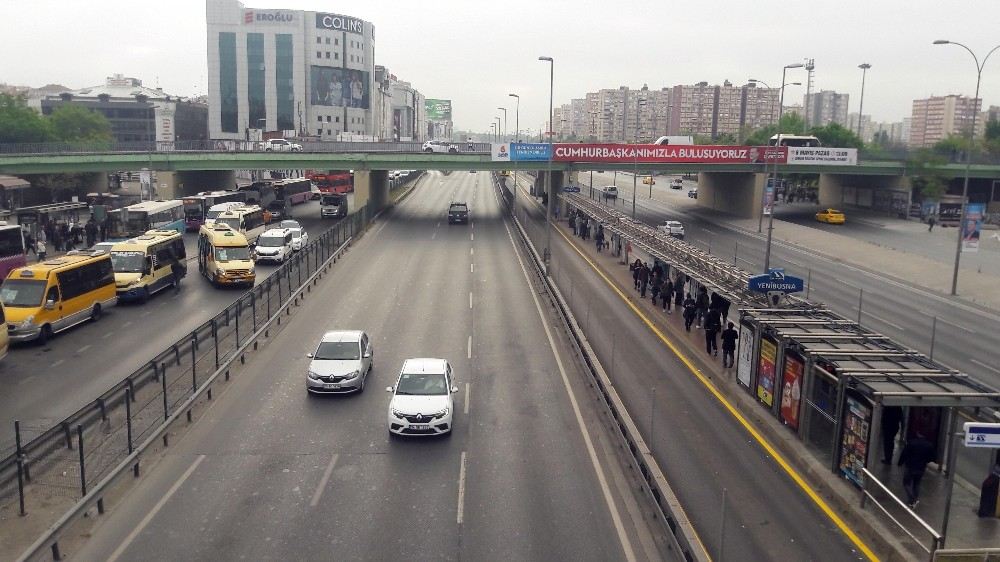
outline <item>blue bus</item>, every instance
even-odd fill
[[[174,230],[183,234],[186,229],[184,207],[183,200],[170,200],[168,201],[147,201],[135,204],[122,208],[118,217],[114,217],[110,233],[111,238],[126,239],[141,235],[150,230]]]

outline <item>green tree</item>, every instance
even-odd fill
[[[26,101],[23,97],[4,94],[0,94],[0,143],[24,143],[45,142],[54,140],[54,133],[48,120],[27,105]]]
[[[832,122],[822,127],[815,127],[811,129],[810,134],[817,137],[824,146],[844,148],[863,148],[865,143],[852,131],[836,123]]]
[[[948,163],[946,159],[932,150],[919,149],[907,163],[907,172],[910,176],[912,184],[919,192],[923,200],[938,200],[947,191],[947,180],[943,172],[936,168]]]
[[[112,140],[112,132],[110,123],[102,114],[87,108],[78,105],[64,104],[53,111],[49,118],[53,130],[60,141],[68,142],[104,143]]]
[[[986,141],[996,141],[1000,140],[1000,120],[992,119],[986,123],[985,130],[985,137]]]

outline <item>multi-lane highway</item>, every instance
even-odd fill
[[[655,454],[674,490],[713,557],[746,560],[847,560],[863,558],[859,550],[815,502],[800,489],[778,463],[702,383],[697,373],[713,369],[702,366],[704,339],[699,331],[686,335],[686,341],[672,341],[684,356],[679,356],[646,324],[651,320],[638,316],[567,238],[557,232],[552,235],[552,274],[585,330],[617,390]],[[544,244],[542,210],[521,190],[519,212],[528,217],[529,234],[540,249]],[[592,244],[572,238],[574,244]]]
[[[899,342],[925,353],[931,350],[933,317],[938,317],[934,338],[934,358],[976,377],[995,387],[1000,387],[1000,354],[993,342],[1000,329],[1000,314],[957,298],[947,297],[914,285],[880,275],[875,271],[832,260],[803,248],[775,241],[772,247],[771,265],[785,267],[789,272],[811,280],[810,298],[826,303],[834,310],[849,318],[857,318],[860,299],[862,324],[887,335]],[[736,257],[740,267],[754,272],[763,269],[765,235],[728,224],[722,214],[690,209],[686,193],[696,182],[685,180],[683,190],[677,191],[667,189],[668,179],[661,177],[655,186],[656,197],[649,199],[649,187],[639,183],[636,200],[637,218],[651,224],[667,219],[681,220],[686,227],[687,241],[730,260]],[[631,210],[632,176],[618,173],[617,182],[620,193],[619,209]],[[594,173],[594,186],[610,185],[613,180],[612,174]],[[580,173],[581,182],[588,186],[590,174]],[[859,251],[865,242],[858,241]]]
[[[178,295],[168,289],[157,294],[145,304],[123,304],[108,310],[98,322],[88,322],[58,335],[44,346],[31,343],[13,346],[9,355],[0,364],[0,451],[5,452],[14,443],[13,420],[19,419],[28,439],[68,416],[123,379],[144,363],[232,303],[242,291],[238,289],[215,289],[197,273],[196,262],[190,262],[188,274]],[[293,208],[293,216],[314,237],[336,222],[332,219],[320,219],[318,203],[309,202]],[[257,268],[257,284],[267,278],[278,267],[260,264]],[[195,257],[196,233],[185,234],[189,258]]]
[[[501,215],[488,175],[463,173],[432,175],[384,221],[378,222],[324,278],[292,320],[255,355],[220,399],[136,490],[112,510],[76,556],[81,560],[144,560],[167,552],[173,559],[334,560],[609,560],[661,558],[647,531],[633,515],[636,502],[604,451],[601,417],[572,356],[538,299]],[[387,430],[388,387],[407,357],[444,357],[454,365],[457,381],[454,435],[444,438],[391,439]],[[363,395],[316,397],[305,393],[306,356],[325,329],[362,328],[373,336],[375,369]],[[448,225],[445,215],[450,199],[470,202],[472,225]]]

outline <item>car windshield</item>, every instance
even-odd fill
[[[45,280],[7,279],[0,288],[0,299],[5,307],[35,307],[41,304],[43,295],[47,284]]]
[[[215,249],[215,260],[221,262],[236,260],[250,260],[249,248],[245,246],[240,247],[219,247]]]
[[[294,239],[295,238],[299,238],[303,235],[301,229],[297,228],[290,228],[288,230]]]
[[[301,226],[297,221],[293,220],[284,220],[279,223],[280,228],[300,228]]]
[[[111,258],[114,272],[119,273],[139,273],[143,271],[145,256],[143,252],[127,251],[120,251],[116,252],[111,252]]]
[[[356,341],[348,342],[321,342],[318,347],[314,355],[314,359],[321,360],[356,360],[360,358],[360,344]]]
[[[284,245],[284,235],[280,236],[260,236],[257,242],[257,246],[262,247],[279,247]]]
[[[454,204],[452,205],[451,206],[451,210],[454,211],[467,211],[467,206],[464,204]]]
[[[396,395],[444,395],[448,393],[445,377],[443,374],[417,374],[403,373],[400,378],[396,391]]]

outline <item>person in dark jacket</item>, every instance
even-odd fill
[[[710,309],[706,314],[704,322],[705,328],[706,348],[706,352],[717,357],[718,353],[717,336],[721,328],[721,322],[719,313],[715,309]]]
[[[707,290],[705,287],[700,287],[699,290],[698,295],[695,301],[696,315],[699,329],[703,326],[705,316],[709,308],[709,298]]]
[[[675,280],[673,285],[675,298],[674,303],[677,309],[681,310],[684,296],[684,282],[682,276],[678,276]]]
[[[685,328],[689,333],[691,330],[691,326],[694,321],[696,314],[696,305],[695,301],[691,296],[689,292],[683,302],[683,315],[685,323]]]
[[[641,260],[637,258],[631,267],[634,283],[634,287],[637,291],[639,288],[639,273],[642,266]]]
[[[667,275],[665,280],[661,287],[660,291],[663,298],[663,311],[672,314],[671,306],[671,302],[674,296],[674,289],[673,284]]]
[[[604,232],[603,227],[599,225],[595,236],[596,248],[598,253],[600,253],[604,245],[605,241],[605,236]]]
[[[181,280],[186,272],[185,268],[181,264],[178,260],[174,259],[170,266],[173,277],[173,281],[174,285],[175,293],[179,293],[181,286]]]
[[[640,297],[645,298],[649,280],[650,274],[650,269],[644,264],[640,266],[639,275],[639,283]]]
[[[885,406],[882,412],[881,423],[883,446],[883,453],[882,464],[891,465],[894,453],[895,441],[897,435],[901,427],[903,416],[903,411],[901,407],[897,406]]]
[[[654,268],[650,285],[652,304],[655,308],[657,299],[661,292],[663,282],[661,273],[658,269]]]
[[[926,469],[926,465],[934,459],[935,453],[935,447],[920,432],[916,432],[915,437],[907,441],[902,451],[898,462],[898,466],[904,466],[903,486],[908,498],[908,506],[913,509],[919,501],[919,486]]]
[[[732,368],[734,364],[734,358],[736,347],[736,343],[739,338],[739,334],[732,322],[728,322],[727,328],[723,330],[721,335],[723,355],[723,364],[724,368]]]

